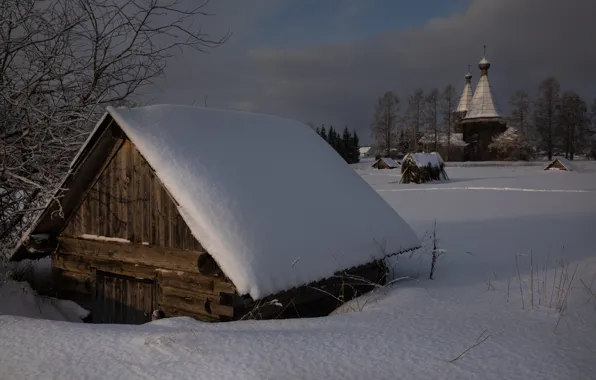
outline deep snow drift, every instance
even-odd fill
[[[317,319],[207,324],[180,317],[139,326],[89,325],[5,316],[0,316],[0,372],[9,379],[64,378],[99,379],[112,378],[147,379],[483,379],[591,379],[596,368],[596,253],[593,236],[596,223],[596,163],[582,163],[581,172],[546,172],[540,166],[449,168],[450,181],[420,185],[400,185],[394,171],[385,175],[372,168],[359,173],[412,225],[424,242],[424,247],[412,255],[406,254],[392,260],[395,277],[407,277],[388,288],[364,296],[345,307],[335,316]],[[435,281],[428,280],[433,223],[437,219],[437,246],[446,251],[437,262]],[[561,298],[566,307],[560,312],[557,307]],[[530,282],[530,256],[534,282]],[[559,287],[567,297],[560,297]]]

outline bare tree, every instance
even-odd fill
[[[384,93],[384,95],[379,98],[375,111],[374,118],[371,126],[372,132],[372,136],[375,140],[379,151],[384,151],[387,157],[391,155],[392,149],[397,148],[398,126],[399,99],[397,95],[390,91]]]
[[[533,154],[532,144],[530,142],[532,134],[530,112],[531,114],[531,101],[529,95],[524,90],[518,90],[510,97],[509,102],[511,109],[508,119],[509,124],[516,129],[515,133],[510,133],[509,138],[504,140],[510,142],[509,159],[519,160],[520,159],[529,159]]]
[[[433,134],[434,138],[434,152],[438,151],[439,139],[439,125],[438,121],[439,111],[439,92],[437,88],[434,88],[426,95],[425,100],[425,110],[424,114],[425,116],[427,126],[426,130]]]
[[[589,130],[589,122],[587,106],[578,94],[572,91],[566,91],[561,97],[560,107],[559,111],[560,123],[563,135],[563,144],[562,149],[564,150],[566,158],[573,160],[576,152],[587,146],[586,142]]]
[[[541,141],[541,148],[546,150],[549,161],[553,157],[555,146],[557,122],[558,118],[557,113],[558,106],[560,99],[560,85],[554,77],[548,77],[540,83],[534,109],[534,124]]]
[[[456,94],[454,86],[449,83],[444,90],[442,94],[441,101],[441,109],[443,125],[443,128],[446,134],[447,144],[446,151],[446,155],[445,159],[449,160],[451,149],[451,139],[454,123],[455,125]]]
[[[417,89],[408,97],[408,106],[404,117],[405,125],[409,139],[409,150],[415,152],[417,151],[418,143],[421,137],[421,133],[424,120],[424,104],[425,100],[424,91],[421,89]]]
[[[531,101],[529,95],[523,90],[518,90],[510,97],[509,103],[511,107],[511,112],[508,119],[509,123],[517,129],[519,134],[522,139],[529,137],[530,127],[530,121]]]
[[[163,76],[167,61],[177,52],[187,49],[203,51],[217,47],[229,39],[229,32],[217,39],[209,38],[200,28],[193,25],[201,16],[206,16],[207,1],[189,9],[184,8],[181,0],[51,0],[43,2],[34,0],[3,0],[0,9],[0,247],[10,247],[53,193],[69,167],[70,162],[107,105],[133,105],[133,96]]]
[[[592,103],[590,110],[589,131],[589,143],[590,145],[589,154],[591,158],[596,159],[596,97]]]

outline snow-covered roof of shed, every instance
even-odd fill
[[[564,157],[555,157],[552,162],[548,164],[546,168],[547,168],[557,161],[561,163],[568,171],[576,171],[577,169],[575,165],[570,161]]]
[[[391,158],[387,157],[381,157],[372,165],[375,166],[376,166],[379,161],[383,161],[385,164],[391,168],[397,168],[401,165],[398,162]]]
[[[433,152],[429,153],[411,153],[406,156],[403,161],[406,161],[407,159],[411,159],[420,167],[425,167],[429,165],[429,164],[434,167],[440,166],[444,162],[441,156],[438,152]]]
[[[107,111],[116,121],[154,170],[178,204],[179,211],[193,233],[235,285],[240,294],[249,294],[255,299],[332,276],[335,272],[364,264],[389,255],[417,248],[421,243],[413,230],[339,155],[306,124],[274,116],[201,107],[169,105],[158,105],[131,109],[107,107]],[[256,162],[267,162],[266,166],[238,164],[237,156],[249,157]],[[283,160],[271,159],[283,155]],[[320,194],[334,194],[328,198]]]

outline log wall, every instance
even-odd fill
[[[58,247],[52,257],[55,284],[59,297],[72,300],[93,311],[95,306],[96,292],[95,272],[99,271],[127,277],[154,281],[156,288],[155,308],[163,310],[166,316],[189,316],[206,321],[221,321],[233,319],[233,307],[230,301],[236,292],[234,285],[224,277],[199,272],[197,262],[204,252],[149,246],[132,243],[124,243],[60,237]]]

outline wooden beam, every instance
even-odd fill
[[[89,258],[117,261],[124,263],[136,264],[150,266],[157,268],[198,273],[198,260],[203,255],[209,255],[205,252],[201,252],[171,248],[165,248],[141,244],[94,240],[68,237],[59,237],[59,253],[65,253],[82,256]]]
[[[157,273],[156,268],[143,265],[121,262],[122,261],[106,260],[95,257],[86,257],[63,252],[57,254],[52,261],[52,267],[58,269],[81,274],[92,274],[94,269],[112,273],[119,275],[142,279],[155,279]]]
[[[158,302],[165,305],[179,306],[189,310],[193,310],[210,315],[218,315],[230,317],[233,317],[234,311],[233,307],[220,304],[220,297],[210,294],[187,289],[183,289],[160,285],[160,296]]]
[[[197,273],[193,273],[181,271],[175,271],[163,269],[157,269],[159,283],[168,286],[186,289],[194,289],[206,293],[211,293],[217,295],[221,293],[227,293],[234,294],[236,290],[235,286],[230,282],[226,282],[224,278],[210,277]]]

